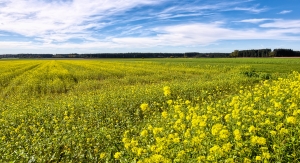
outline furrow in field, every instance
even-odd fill
[[[13,72],[17,70],[22,69],[24,67],[28,66],[29,63],[19,62],[0,62],[1,63],[0,66],[0,74],[7,72]]]
[[[167,85],[181,85],[185,83],[189,83],[190,87],[197,85],[201,88],[203,88],[203,81],[209,81],[216,80],[221,82],[226,78],[221,74],[225,71],[232,74],[233,78],[237,76],[238,72],[232,67],[196,65],[180,64],[146,62],[125,62],[93,60],[83,61],[65,61],[59,61],[62,66],[70,71],[72,75],[78,82],[74,88],[74,91],[92,90],[97,89],[118,88],[122,86],[151,85],[156,84]],[[211,69],[208,72],[207,69]]]
[[[9,71],[8,71],[1,73],[0,80],[0,89],[2,89],[8,86],[11,81],[13,81],[14,78],[16,78],[26,72],[30,71],[35,68],[39,66],[41,64],[39,63],[27,63],[23,65],[22,66],[24,67],[16,66],[18,67],[13,69],[15,70]],[[9,69],[9,67],[6,67],[6,69]]]
[[[73,83],[72,84],[73,79],[67,70],[62,68],[56,61],[43,61],[42,63],[33,69],[27,71],[12,79],[9,83],[2,91],[2,96],[11,95],[42,95],[50,93],[64,93],[68,91]]]
[[[20,89],[22,86],[23,88],[24,83],[30,82],[31,78],[33,78],[33,72],[39,71],[44,64],[39,63],[41,64],[36,64],[36,65],[31,67],[31,68],[24,71],[17,76],[14,76],[16,77],[10,79],[8,84],[4,87],[1,93],[3,97],[6,97],[12,95],[16,95],[21,94]]]
[[[67,67],[69,68],[72,67],[79,67],[83,68],[82,71],[78,69],[79,70],[75,70],[75,76],[78,76],[79,80],[81,79],[86,80],[86,79],[97,80],[103,80],[112,77],[116,78],[120,78],[124,77],[124,70],[120,69],[121,68],[116,68],[116,66],[112,64],[104,62],[94,61],[77,62],[61,61],[62,65],[63,64],[65,65],[63,66],[72,65]],[[84,73],[87,70],[91,72],[88,75]]]

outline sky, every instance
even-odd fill
[[[300,0],[0,0],[0,54],[33,53],[53,54],[62,53],[84,53],[151,52],[230,52],[237,50],[275,48],[284,48],[296,50],[300,50]]]

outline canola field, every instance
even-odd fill
[[[252,58],[242,59],[169,59],[138,59],[70,60],[0,60],[0,162],[136,162],[140,163],[155,162],[159,163],[170,162],[243,162],[247,163],[256,162],[300,162],[300,73],[300,59],[256,59]]]

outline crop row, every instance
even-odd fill
[[[153,157],[175,161],[177,158],[178,148],[183,149],[183,135],[189,127],[192,140],[198,133],[198,125],[191,129],[193,115],[186,119],[189,112],[195,114],[196,121],[205,114],[207,114],[206,137],[202,142],[209,142],[201,152],[184,155],[184,159],[191,158],[191,162],[200,157],[207,160],[209,155],[209,149],[216,145],[223,146],[226,140],[216,140],[211,132],[212,125],[221,124],[224,131],[229,126],[236,127],[235,123],[223,121],[225,114],[230,114],[235,105],[229,105],[234,96],[238,96],[239,108],[254,102],[243,94],[251,89],[261,79],[257,76],[247,76],[244,72],[251,72],[250,66],[232,66],[192,64],[184,62],[160,62],[127,60],[129,61],[107,60],[28,60],[24,61],[1,61],[1,78],[0,119],[0,162],[7,162],[11,161],[22,162],[110,162],[118,161],[129,162],[133,160],[144,161]],[[155,132],[159,132],[159,137],[163,138],[171,134],[180,140],[176,144],[164,144],[169,149],[164,149],[151,151],[148,147],[153,146],[158,147],[156,136],[151,133],[155,127]],[[234,151],[232,129],[228,130],[228,140],[232,145],[230,150]],[[226,159],[229,154],[225,153],[220,157],[209,157],[212,161]],[[184,130],[179,132],[172,128],[176,122],[177,126],[185,125]],[[249,129],[249,123],[244,129],[240,128],[243,141],[249,138],[244,135],[244,131]],[[124,138],[139,143],[135,146],[129,144]],[[177,122],[178,117],[182,117],[181,111],[184,113],[184,120]],[[259,84],[255,89],[263,91]],[[253,160],[256,154],[247,157]],[[168,154],[158,153],[165,150]],[[246,119],[241,115],[240,121]],[[270,82],[270,88],[275,84]],[[244,155],[229,155],[237,157]],[[262,127],[253,125],[257,129]],[[252,92],[253,98],[257,95]],[[297,78],[291,78],[289,82]],[[266,107],[271,103],[265,103]],[[146,128],[148,133],[143,132]],[[268,143],[268,138],[264,137]],[[262,157],[260,153],[256,155]],[[162,126],[166,124],[171,126]],[[284,116],[288,115],[283,112]],[[242,113],[241,109],[238,113]]]

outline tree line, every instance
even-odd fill
[[[231,53],[201,53],[197,52],[175,53],[140,53],[136,52],[128,53],[91,53],[79,54],[75,53],[65,54],[6,54],[0,55],[0,58],[186,58],[184,57],[191,58],[217,58],[240,57],[300,57],[300,51],[294,51],[291,49],[274,49],[273,51],[270,49],[254,49],[250,50],[236,50]]]
[[[67,54],[20,54],[6,54],[0,55],[0,58],[182,58],[186,57],[191,58],[191,57],[198,58],[224,58],[229,57],[230,53],[207,53],[191,52],[187,52],[185,53],[99,53],[79,54],[75,53]]]
[[[300,57],[300,51],[294,51],[291,49],[274,49],[273,51],[270,49],[254,49],[250,50],[240,50],[242,51],[236,50],[230,54],[230,57]]]

